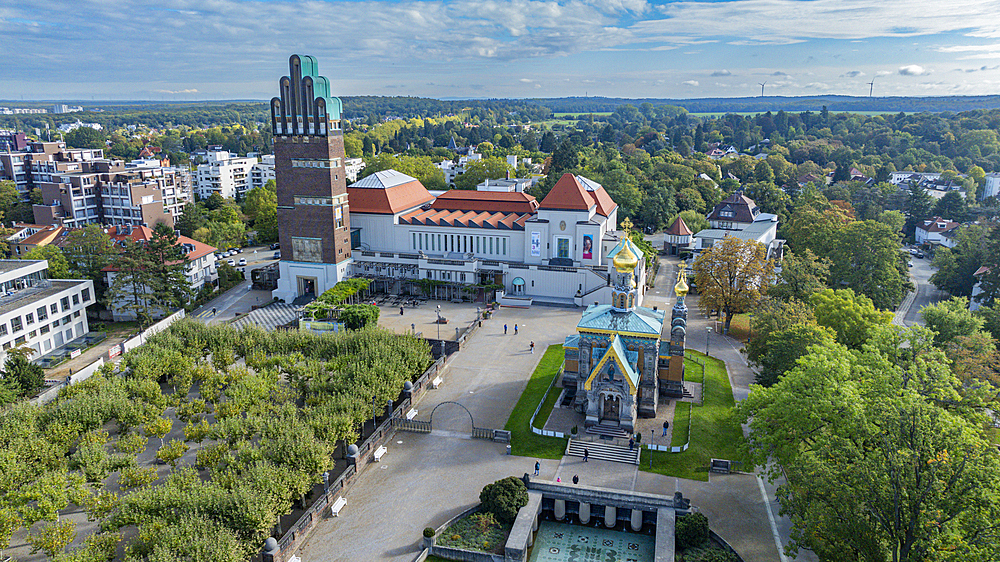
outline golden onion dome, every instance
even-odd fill
[[[681,263],[677,282],[675,286],[675,294],[679,297],[685,296],[688,292],[689,288],[686,282],[686,277],[687,277],[685,269],[687,264]]]
[[[627,240],[622,249],[613,259],[613,265],[618,272],[624,273],[634,271],[638,264],[638,257],[632,251],[630,248],[631,245]]]

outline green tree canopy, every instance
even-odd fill
[[[951,342],[959,337],[971,335],[983,329],[986,322],[968,309],[968,299],[963,297],[952,297],[951,299],[927,305],[920,309],[920,313],[923,317],[928,328],[935,332],[934,341],[941,345]]]
[[[515,170],[509,165],[505,159],[497,157],[486,157],[484,158],[467,163],[465,167],[465,172],[455,178],[454,182],[456,189],[471,190],[475,190],[477,185],[487,179],[499,179],[506,178],[509,174],[513,174]]]
[[[21,256],[22,259],[31,260],[48,260],[49,279],[67,279],[72,278],[68,261],[62,250],[54,244],[47,244],[45,245],[36,247]]]
[[[833,330],[836,334],[837,342],[852,349],[860,349],[863,344],[871,338],[880,325],[889,325],[894,315],[890,312],[883,312],[876,309],[872,300],[849,289],[836,290],[826,289],[811,296],[809,301],[813,308],[817,323]]]

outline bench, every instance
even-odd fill
[[[385,446],[381,446],[375,451],[374,455],[374,459],[376,462],[380,462],[381,458],[387,453],[387,449]]]
[[[340,511],[347,505],[347,501],[343,496],[339,496],[335,502],[331,506],[331,513],[334,517],[339,516]]]
[[[439,376],[436,377],[436,378],[432,380],[431,385],[433,389],[437,389],[443,382],[443,379]]]
[[[416,409],[412,409],[405,415],[406,419],[411,420],[417,415],[418,411]]]

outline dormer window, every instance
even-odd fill
[[[719,214],[722,217],[734,217],[735,215],[734,211],[730,210],[721,210]]]

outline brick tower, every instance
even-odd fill
[[[275,171],[277,187],[277,218],[282,257],[279,267],[279,282],[272,295],[287,302],[308,294],[319,295],[346,277],[351,260],[350,226],[343,135],[340,124],[342,105],[339,99],[331,96],[328,78],[319,75],[316,59],[311,56],[292,55],[289,60],[289,74],[280,80],[280,96],[271,99],[272,132],[274,137]]]

